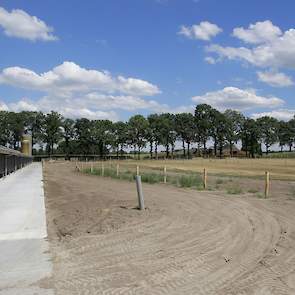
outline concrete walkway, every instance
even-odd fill
[[[39,281],[47,277],[51,277],[52,266],[50,260],[48,241],[44,240],[47,236],[46,222],[42,176],[42,167],[40,163],[34,163],[0,180],[0,295],[24,295],[43,294],[49,295],[53,294],[53,290],[39,287]]]

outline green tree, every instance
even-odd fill
[[[224,112],[224,117],[225,115],[227,125],[226,132],[226,140],[228,141],[230,148],[230,152],[231,158],[233,155],[233,147],[235,143],[237,143],[240,138],[241,134],[242,128],[245,118],[240,112],[233,110],[229,109]]]
[[[75,125],[76,134],[77,146],[77,153],[86,155],[87,154],[92,154],[94,153],[94,149],[93,128],[93,122],[88,119],[84,118],[80,118],[82,119],[77,119]]]
[[[253,119],[247,118],[244,122],[242,128],[241,134],[242,144],[242,150],[244,150],[245,151],[247,156],[252,156],[250,157],[254,158],[256,154],[261,154],[261,147],[259,141],[261,137],[260,131],[257,122]]]
[[[112,126],[111,131],[112,129],[112,139],[111,139],[113,147],[115,148],[117,156],[118,159],[119,157],[119,153],[123,154],[123,150],[128,138],[128,127],[126,123],[121,121],[119,121],[112,124]]]
[[[267,116],[260,117],[262,118],[257,119],[257,123],[260,130],[261,140],[264,144],[266,148],[266,154],[270,153],[269,152],[269,148],[278,141],[278,131],[277,133],[278,127],[278,122],[275,118]]]
[[[152,114],[148,116],[149,127],[148,134],[149,132],[148,137],[150,144],[150,149],[151,159],[152,157],[153,148],[154,146],[155,158],[158,159],[158,147],[161,143],[162,136],[161,131],[161,119],[160,115],[156,114]]]
[[[147,119],[141,115],[135,115],[130,118],[128,122],[128,133],[129,143],[133,146],[134,150],[135,153],[137,148],[138,155],[138,159],[140,159],[140,154],[142,149],[146,144],[146,140],[147,130],[149,126]]]
[[[212,132],[213,125],[212,118],[212,114],[213,110],[211,106],[207,104],[200,104],[196,106],[195,112],[196,128],[198,131],[198,135],[201,142],[203,143],[204,153],[205,155],[207,150],[206,145],[206,144]]]
[[[175,124],[175,115],[169,113],[165,113],[160,115],[159,116],[159,125],[160,143],[165,147],[166,151],[166,157],[169,158],[169,155],[170,147],[171,145],[171,150],[172,156],[173,158],[173,152],[177,136]]]
[[[66,155],[66,159],[69,159],[69,155],[71,152],[71,148],[70,146],[73,139],[74,141],[75,131],[75,121],[71,119],[67,118],[63,120],[62,125],[64,142],[65,148],[64,146],[64,151]]]
[[[92,131],[93,133],[93,137],[95,144],[98,148],[98,151],[100,155],[100,157],[104,157],[108,152],[108,146],[112,144],[112,122],[108,120],[96,120],[94,121],[93,122],[93,127]]]
[[[10,134],[8,118],[9,114],[7,111],[0,111],[0,145],[7,146],[8,142],[9,144]]]
[[[190,113],[179,113],[181,114],[176,114],[175,119],[175,126],[178,137],[182,142],[183,154],[184,159],[186,156],[186,148],[185,144],[187,144],[187,156],[189,159],[190,155],[190,145],[195,141],[196,137],[196,130],[197,132],[194,116]]]
[[[44,123],[43,133],[42,135],[44,142],[46,145],[47,154],[52,155],[54,150],[54,145],[58,144],[62,137],[62,117],[59,113],[52,111],[53,112],[49,113],[45,116]]]

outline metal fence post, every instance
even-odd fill
[[[144,199],[144,197],[142,189],[141,176],[137,175],[136,178],[136,182],[138,198],[139,208],[141,210],[145,210]]]

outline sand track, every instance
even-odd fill
[[[132,208],[136,205],[135,184],[97,177],[81,175],[73,171],[68,164],[47,164],[45,171],[45,187],[49,236],[54,266],[54,276],[52,280],[57,294],[221,294],[295,294],[295,201],[282,197],[263,200],[247,196],[226,196],[220,193],[210,192],[199,192],[161,185],[143,185],[148,210],[141,212]]]

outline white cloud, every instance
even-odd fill
[[[222,29],[215,24],[213,24],[207,21],[203,21],[198,25],[194,25],[190,27],[185,26],[181,26],[179,33],[179,34],[183,35],[188,38],[193,39],[197,39],[201,40],[208,41],[213,37],[222,32]]]
[[[19,102],[11,103],[9,104],[8,109],[15,112],[26,111],[38,111],[39,109],[36,103],[30,102],[28,99],[24,98],[18,101]]]
[[[216,60],[212,57],[208,56],[207,58],[206,56],[204,60],[208,63],[211,64],[216,64]]]
[[[216,91],[206,93],[200,96],[196,96],[191,99],[198,104],[205,103],[210,105],[218,109],[223,110],[230,108],[235,109],[242,111],[261,107],[275,107],[283,105],[285,103],[282,99],[275,97],[266,97],[260,96],[256,94],[255,90],[245,90],[234,87],[225,87],[224,89]]]
[[[78,104],[75,100],[70,102],[65,100],[59,100],[58,98],[44,97],[36,101],[34,101],[24,98],[23,98],[16,102],[6,104],[0,102],[0,110],[11,111],[15,112],[28,111],[41,111],[45,113],[49,113],[53,110],[57,111],[65,117],[70,118],[80,118],[82,117],[90,119],[108,119],[114,121],[118,121],[119,117],[115,111],[104,111],[90,108],[85,105]]]
[[[233,36],[237,37],[238,38],[247,43],[257,44],[261,43],[270,42],[274,40],[278,37],[282,35],[282,30],[278,27],[273,25],[271,21],[267,20],[262,22],[258,22],[254,24],[250,24],[248,29],[245,29],[241,27],[235,28],[233,31]]]
[[[295,110],[285,109],[277,109],[279,110],[275,110],[268,112],[256,113],[252,114],[252,116],[251,117],[255,119],[265,116],[268,116],[276,118],[279,120],[287,121],[293,118],[295,114]]]
[[[33,41],[39,40],[46,41],[52,41],[57,40],[57,37],[52,34],[53,28],[48,26],[45,22],[39,19],[35,16],[32,16],[26,13],[25,11],[18,9],[13,10],[10,12],[1,7],[0,8],[0,25],[3,29],[6,35],[12,37],[16,37],[26,39]]]
[[[9,109],[9,108],[6,103],[0,101],[0,111],[8,111]]]
[[[263,72],[259,71],[258,73],[257,71],[258,78],[259,80],[268,84],[275,87],[285,87],[294,85],[294,83],[292,80],[292,78],[283,73],[276,72],[270,71]]]
[[[89,70],[81,67],[73,62],[67,61],[47,72],[39,74],[29,69],[18,67],[13,67],[5,68],[0,74],[0,83],[23,88],[48,92],[68,93],[79,92],[101,91],[109,93],[120,92],[127,94],[147,96],[151,96],[160,93],[158,87],[146,81],[133,78],[125,78],[121,76],[116,77],[112,77],[110,73],[105,71]]]
[[[261,67],[280,68],[288,68],[295,69],[295,29],[290,29],[280,34],[279,28],[272,25],[267,21],[257,25],[257,23],[248,30],[239,28],[238,33],[235,30],[235,35],[247,42],[247,43],[256,44],[254,47],[226,47],[214,44],[206,48],[207,52],[216,53],[221,58],[227,58],[231,60],[240,60],[245,61],[255,66]],[[264,29],[268,26],[273,27],[267,34]]]
[[[122,76],[113,77],[109,72],[105,71],[91,70],[83,68],[72,62],[65,62],[49,71],[44,73],[37,73],[29,69],[18,67],[12,67],[3,69],[0,73],[0,84],[10,85],[15,87],[44,92],[44,96],[34,101],[26,99],[22,99],[17,102],[6,105],[8,109],[15,111],[29,110],[34,111],[39,110],[45,112],[49,112],[53,110],[59,111],[62,115],[72,117],[78,117],[83,116],[93,119],[98,119],[108,118],[113,120],[117,120],[118,116],[115,110],[119,110],[132,111],[140,109],[146,109],[156,111],[169,108],[168,106],[159,103],[154,100],[145,100],[142,96],[152,96],[161,92],[158,87],[146,81],[134,78],[126,78]]]

